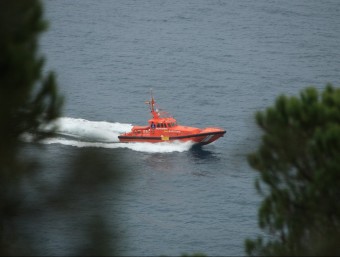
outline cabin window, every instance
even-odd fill
[[[160,124],[157,124],[157,128],[160,128]]]

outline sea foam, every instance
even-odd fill
[[[46,144],[59,144],[81,148],[82,147],[90,147],[114,149],[119,148],[125,148],[140,152],[155,153],[160,153],[183,152],[189,150],[192,146],[192,142],[172,142],[150,143],[120,143],[118,137],[122,133],[130,131],[133,125],[129,124],[116,122],[98,121],[91,121],[78,118],[63,117],[58,119],[55,122],[41,126],[41,130],[47,131],[55,128],[56,136],[42,140],[41,143]],[[25,135],[26,141],[29,141],[29,135]]]

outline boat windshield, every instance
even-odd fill
[[[158,128],[169,128],[174,127],[178,124],[175,122],[171,122],[173,123],[157,123],[156,126]]]

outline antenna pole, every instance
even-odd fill
[[[150,105],[151,103],[151,111],[154,112],[155,111],[154,108],[155,101],[154,100],[152,88],[150,90],[151,100]]]
[[[155,103],[155,100],[154,100],[152,88],[150,89],[151,101],[149,103],[151,107],[151,112],[153,117],[155,118],[159,118],[159,116],[157,112],[156,112],[154,107]]]

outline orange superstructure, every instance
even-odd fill
[[[121,142],[150,142],[154,143],[158,142],[175,141],[191,141],[198,144],[208,144],[214,141],[223,136],[226,132],[225,130],[218,128],[213,128],[211,127],[202,129],[198,128],[178,125],[176,119],[163,112],[158,111],[155,107],[155,101],[153,96],[151,96],[151,101],[146,102],[150,107],[152,118],[148,122],[148,126],[134,126],[131,131],[123,134],[118,137]]]

